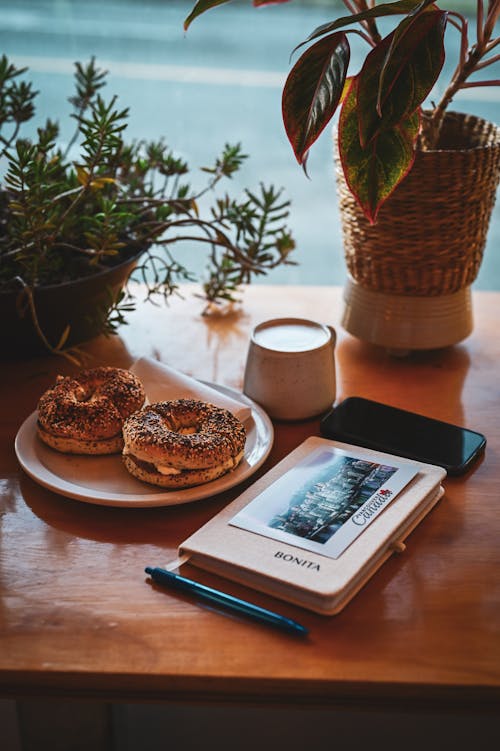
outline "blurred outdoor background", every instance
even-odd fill
[[[249,157],[242,171],[223,188],[239,194],[243,187],[256,188],[260,182],[284,188],[292,203],[289,223],[298,244],[295,259],[299,265],[276,270],[261,282],[295,284],[342,284],[345,278],[332,157],[331,128],[327,128],[311,151],[308,167],[309,180],[297,164],[284,133],[281,117],[281,91],[290,63],[290,51],[317,26],[345,13],[340,0],[301,0],[254,10],[250,0],[243,0],[211,10],[192,24],[186,35],[182,25],[195,0],[0,0],[0,53],[4,53],[16,64],[29,67],[38,94],[36,127],[48,117],[66,122],[62,138],[70,139],[72,131],[67,116],[71,109],[66,99],[72,94],[74,61],[86,62],[94,55],[98,66],[110,71],[104,97],[119,96],[119,106],[131,108],[126,140],[165,138],[168,144],[194,168],[210,165],[226,143],[241,143]],[[500,206],[497,201],[481,273],[474,286],[478,289],[500,289]],[[456,99],[453,108],[500,122],[500,88],[472,88]],[[448,59],[446,65],[449,70],[455,67],[458,35],[451,27],[447,32]],[[202,251],[181,249],[182,259],[200,271],[206,265]],[[367,45],[354,36],[353,72]],[[452,0],[453,9],[473,9],[471,0]],[[485,71],[488,78],[500,78],[500,64]]]

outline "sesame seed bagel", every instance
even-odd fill
[[[229,411],[209,403],[190,399],[178,399],[148,405],[125,420],[123,427],[124,446],[123,453],[124,463],[129,472],[141,480],[168,488],[181,488],[201,484],[216,479],[237,466],[243,457],[246,435],[244,425]]]
[[[58,376],[55,385],[48,389],[41,397],[38,404],[38,436],[50,447],[65,453],[101,455],[121,452],[123,445],[122,427],[124,419],[142,406],[145,399],[144,389],[138,378],[128,370],[110,367],[99,367],[85,370],[73,376]]]

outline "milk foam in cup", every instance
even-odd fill
[[[250,340],[244,376],[244,393],[262,406],[272,418],[287,420],[299,420],[314,417],[324,412],[332,406],[336,395],[336,379],[334,353],[336,338],[335,331],[330,327],[307,319],[283,318],[266,321],[255,327]]]
[[[268,349],[284,352],[299,352],[311,350],[321,346],[329,341],[331,332],[324,327],[306,322],[289,322],[285,320],[284,322],[278,321],[272,325],[262,325],[256,328],[254,335],[254,339],[256,343]]]

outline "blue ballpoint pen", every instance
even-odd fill
[[[284,630],[297,635],[304,636],[308,634],[308,629],[293,620],[253,604],[174,573],[157,567],[146,567],[145,572],[150,575],[153,581],[161,585],[192,594],[198,598],[223,607],[239,614],[245,615],[258,621]]]

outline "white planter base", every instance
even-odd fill
[[[404,355],[414,350],[425,350],[443,348],[457,343],[466,338],[473,330],[471,291],[470,286],[450,295],[427,297],[410,297],[376,292],[362,287],[349,276],[344,291],[344,310],[341,323],[344,329],[354,336],[364,341],[384,347],[397,355]]]

